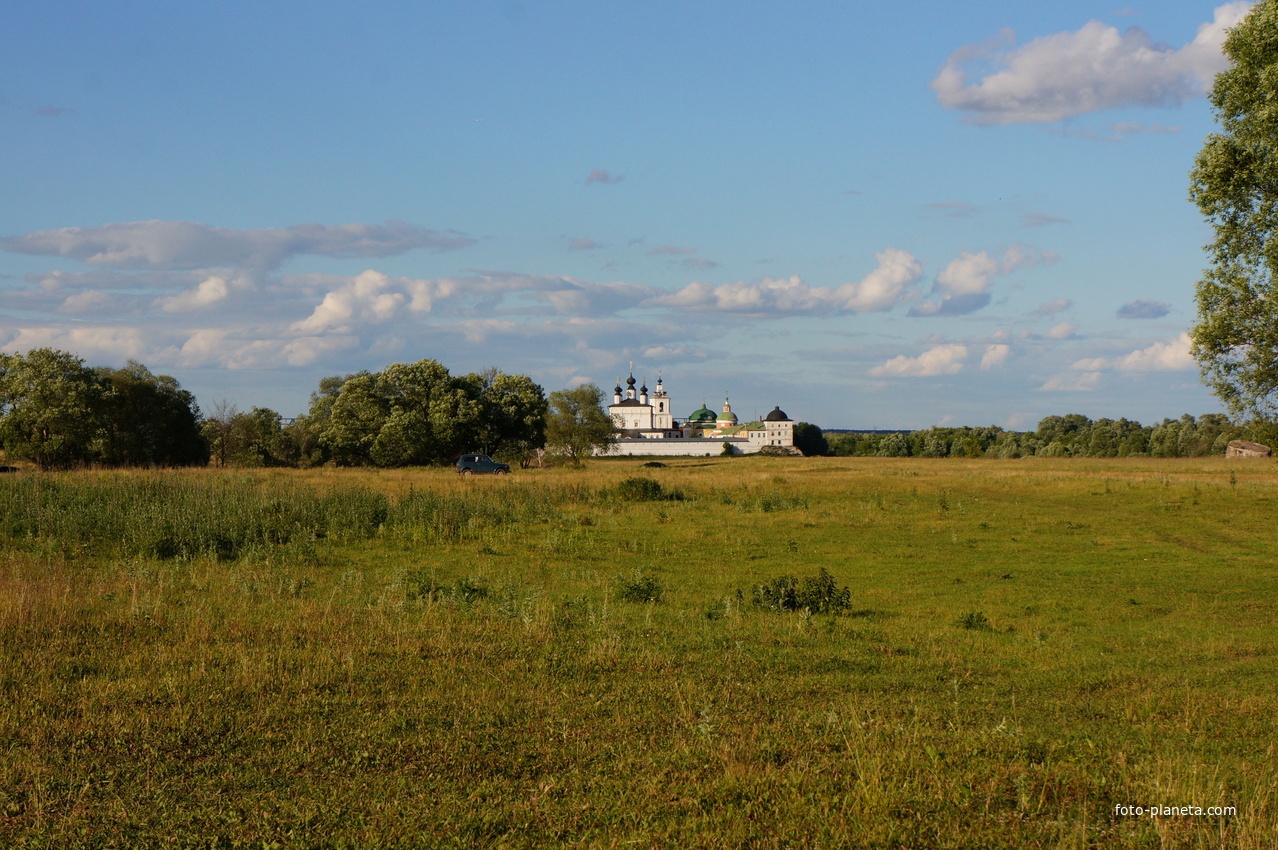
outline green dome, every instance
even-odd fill
[[[717,418],[716,413],[706,408],[703,403],[702,407],[695,411],[689,416],[688,421],[691,424],[704,423],[714,423]]]

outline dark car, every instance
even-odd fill
[[[456,463],[456,469],[458,473],[463,475],[480,474],[489,474],[504,475],[510,472],[509,464],[493,461],[489,456],[482,454],[467,454],[461,456]]]

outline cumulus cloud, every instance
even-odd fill
[[[207,278],[194,288],[175,295],[158,297],[154,303],[165,313],[185,313],[204,309],[227,299],[233,288],[251,288],[252,283],[244,279],[228,281],[226,277],[214,275]]]
[[[472,238],[453,232],[440,232],[401,222],[388,222],[382,225],[352,224],[334,226],[315,224],[253,230],[235,230],[191,222],[155,220],[33,232],[0,239],[0,250],[31,255],[70,257],[91,266],[135,270],[172,270],[223,267],[245,268],[257,271],[273,271],[291,256],[314,255],[338,258],[391,256],[422,247],[438,251],[461,248],[474,243]]]
[[[73,352],[89,361],[105,359],[113,360],[138,359],[149,349],[148,341],[144,333],[138,328],[45,326],[20,328],[10,331],[0,346],[4,351],[22,351],[43,347],[55,348]]]
[[[404,291],[398,291],[395,282],[385,274],[370,270],[359,275],[343,286],[328,293],[308,318],[292,324],[291,330],[301,333],[313,334],[328,331],[349,332],[355,323],[371,322],[378,323],[392,318],[409,300]]]
[[[502,312],[508,315],[553,312],[564,317],[600,316],[635,306],[659,292],[656,288],[621,282],[591,282],[561,276],[482,271],[467,276],[426,279],[391,277],[371,269],[353,278],[331,277],[320,279],[325,294],[310,316],[292,324],[292,333],[350,332],[357,327],[383,325],[414,315],[447,312],[455,315],[477,311],[487,313]]]
[[[1167,315],[1171,309],[1170,304],[1149,299],[1139,299],[1123,305],[1117,312],[1117,318],[1124,319],[1157,319]]]
[[[1006,361],[1010,353],[1010,346],[1003,344],[992,344],[987,346],[981,360],[980,367],[983,370],[989,370],[1003,365]]]
[[[1183,333],[1173,340],[1156,342],[1144,348],[1135,350],[1123,356],[1114,358],[1089,358],[1076,361],[1071,368],[1080,371],[1111,371],[1128,372],[1179,371],[1191,369],[1197,364],[1190,352],[1191,342],[1188,333]]]
[[[1221,49],[1226,29],[1236,25],[1248,11],[1252,3],[1239,0],[1215,8],[1213,20],[1201,25],[1194,40],[1178,49],[1157,42],[1141,28],[1133,27],[1123,31],[1093,20],[1078,30],[1040,37],[1022,46],[1015,46],[1015,34],[1008,28],[989,41],[960,48],[948,58],[931,84],[942,106],[963,112],[967,121],[984,125],[1015,123],[1054,123],[1069,117],[1106,109],[1134,106],[1173,106],[1203,94],[1216,74],[1228,66]],[[969,75],[974,68],[997,68],[974,82]]]
[[[967,348],[961,344],[945,344],[935,346],[917,357],[897,356],[880,365],[869,369],[869,375],[875,377],[922,377],[955,374],[961,371],[968,353]]]
[[[918,282],[922,274],[922,265],[910,253],[897,249],[887,249],[877,254],[878,266],[860,282],[849,282],[837,287],[812,287],[796,275],[783,279],[767,278],[757,282],[736,282],[717,286],[697,281],[673,293],[649,299],[645,305],[701,310],[711,310],[762,315],[832,312],[874,312],[888,310],[908,295],[908,288]]]
[[[1073,338],[1078,328],[1078,324],[1067,322],[1063,322],[1054,326],[1045,334],[1045,338],[1053,340],[1067,340]]]
[[[588,250],[593,250],[605,247],[591,238],[576,237],[570,238],[568,248],[573,251]]]
[[[985,251],[975,253],[964,251],[947,265],[937,276],[932,291],[932,299],[913,307],[909,312],[910,316],[965,315],[984,308],[992,300],[987,288],[992,278],[1010,274],[1022,268],[1055,261],[1055,255],[1027,246],[1018,245],[1007,249],[1001,257],[995,257]]]
[[[585,185],[590,185],[599,184],[606,185],[619,183],[624,180],[625,175],[612,175],[606,170],[597,169],[591,171],[584,181]]]

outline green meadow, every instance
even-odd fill
[[[447,469],[20,473],[0,478],[0,847],[416,847],[665,846],[1270,848],[1278,844],[1278,656],[1278,466],[1269,460],[752,458],[676,459],[654,468],[634,459],[462,480]],[[1164,813],[1160,807],[1199,807],[1203,814]]]

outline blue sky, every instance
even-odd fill
[[[63,347],[98,365],[136,359],[177,378],[210,410],[218,400],[300,414],[321,377],[430,357],[459,373],[490,367],[530,374],[549,391],[588,380],[609,388],[633,360],[638,377],[662,374],[680,415],[727,395],[746,417],[780,405],[794,418],[830,427],[881,428],[971,424],[1031,429],[1044,415],[1070,413],[1152,420],[1221,409],[1201,384],[1186,339],[1210,230],[1187,199],[1187,172],[1213,120],[1203,93],[1223,65],[1220,36],[1250,5],[1170,2],[1142,5],[908,2],[900,4],[702,2],[71,3],[7,4],[0,21],[0,350]]]

